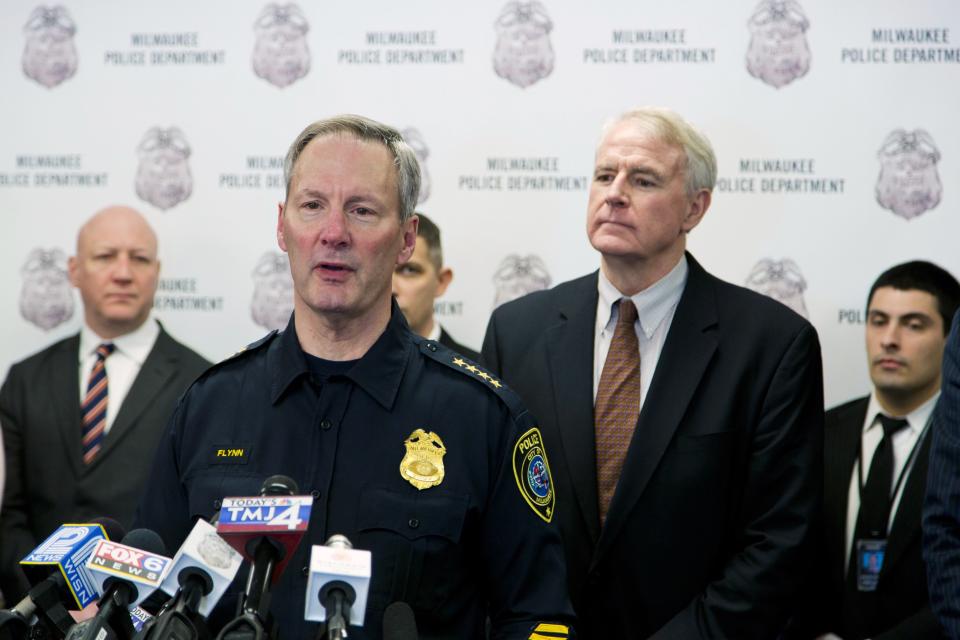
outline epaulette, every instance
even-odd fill
[[[420,352],[429,358],[481,383],[501,399],[516,418],[527,412],[519,396],[491,373],[468,358],[435,341],[420,338],[418,341]]]

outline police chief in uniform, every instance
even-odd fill
[[[493,638],[566,638],[572,621],[561,544],[552,522],[556,500],[549,472],[549,442],[543,442],[536,422],[515,396],[496,379],[438,343],[412,334],[391,295],[392,270],[412,255],[417,232],[416,204],[420,177],[415,155],[395,130],[360,116],[342,116],[310,124],[292,144],[285,162],[287,197],[278,209],[278,245],[289,254],[295,292],[294,313],[285,331],[272,334],[209,370],[184,395],[161,445],[137,522],[160,533],[171,552],[180,546],[197,517],[210,518],[225,496],[257,495],[264,479],[278,472],[292,477],[314,499],[308,531],[272,594],[272,612],[282,637],[308,637],[317,625],[303,621],[310,546],[344,533],[356,548],[372,551],[372,578],[363,632],[352,637],[380,638],[384,608],[399,600],[412,606],[421,638],[483,638],[488,616]],[[242,578],[231,587],[239,592]]]

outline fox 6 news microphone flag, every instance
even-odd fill
[[[137,586],[135,597],[130,600],[130,605],[139,604],[160,585],[172,563],[172,558],[152,553],[120,543],[104,540],[99,541],[86,565],[96,580],[98,592],[105,593],[106,583],[113,578],[128,581]]]

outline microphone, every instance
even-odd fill
[[[158,614],[142,637],[146,640],[199,638],[210,636],[199,617],[207,618],[233,580],[243,562],[242,557],[217,534],[215,527],[205,520],[200,519],[196,524],[177,553],[160,587],[162,591],[173,596]]]
[[[265,625],[269,615],[270,593],[273,584],[277,581],[296,550],[308,526],[313,498],[309,496],[295,496],[299,488],[291,478],[279,474],[266,479],[258,497],[229,498],[223,499],[216,530],[224,540],[252,563],[245,591],[242,597],[240,615],[225,626],[217,636],[218,640],[230,638],[257,638],[266,636]]]
[[[129,610],[148,596],[161,582],[172,561],[165,553],[163,542],[155,532],[145,529],[136,529],[125,536],[122,543],[100,540],[87,563],[103,594],[99,601],[99,610],[95,617],[74,626],[66,636],[67,640],[103,640],[113,638],[131,640],[135,632]]]
[[[112,518],[99,518],[90,523],[62,525],[21,561],[21,565],[32,586],[27,595],[10,610],[0,611],[0,639],[26,637],[28,624],[36,617],[39,624],[50,634],[62,638],[74,624],[73,618],[67,613],[67,608],[80,610],[95,600],[98,594],[94,580],[85,565],[98,541],[104,538],[121,538],[124,534],[123,527]]]
[[[330,537],[324,546],[316,545],[311,548],[310,573],[307,588],[305,620],[326,622],[325,629],[321,626],[320,637],[339,640],[346,638],[348,625],[363,626],[371,573],[371,552],[363,550],[356,550],[345,536],[337,534]]]
[[[405,602],[399,601],[391,604],[385,609],[383,620],[383,640],[418,640],[418,632],[414,614],[412,608]]]

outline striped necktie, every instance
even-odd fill
[[[82,427],[82,447],[84,463],[88,464],[92,462],[101,447],[106,423],[106,413],[108,398],[108,381],[105,360],[117,348],[111,343],[102,343],[97,347],[96,354],[97,358],[91,371],[88,381],[86,394],[81,405]]]
[[[598,502],[601,524],[605,521],[608,509],[620,477],[624,459],[637,423],[640,398],[640,362],[638,341],[634,325],[638,316],[634,303],[628,298],[622,298],[619,303],[619,316],[599,382],[595,406],[595,428],[598,489]]]

